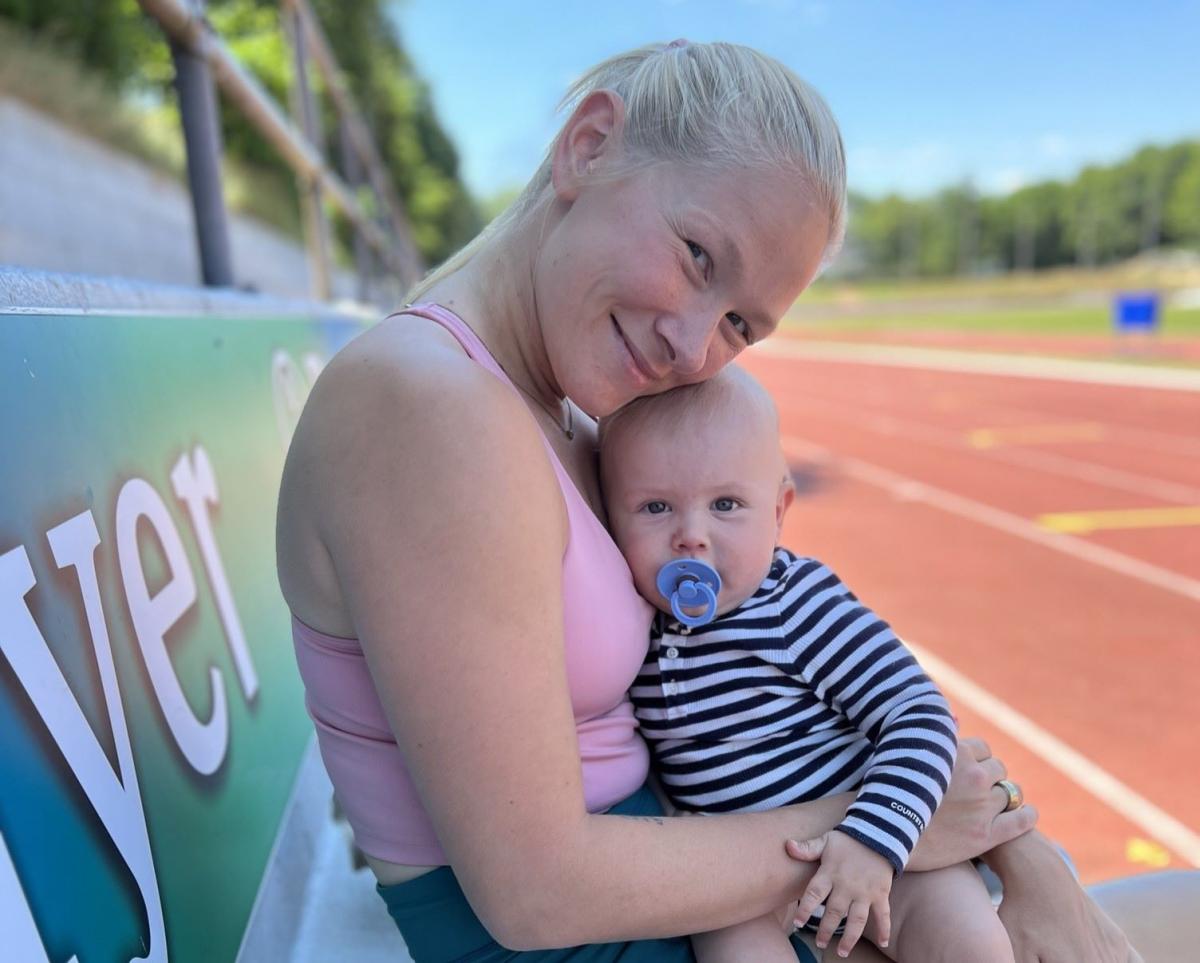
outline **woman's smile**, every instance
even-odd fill
[[[621,344],[626,361],[625,366],[630,374],[636,388],[641,390],[652,384],[661,380],[663,376],[655,371],[631,342],[625,334],[615,316],[610,313],[610,319]]]

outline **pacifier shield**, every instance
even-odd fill
[[[721,589],[721,579],[716,570],[703,561],[689,558],[679,558],[666,563],[656,576],[656,586],[661,595],[670,603],[671,610],[678,621],[690,627],[697,627],[711,621],[716,613],[718,596]],[[692,608],[702,606],[706,609],[698,616],[687,615],[682,608]]]

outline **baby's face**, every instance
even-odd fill
[[[604,475],[606,504],[613,536],[630,565],[638,591],[661,611],[670,612],[669,602],[657,592],[655,577],[666,562],[683,557],[700,559],[717,569],[722,581],[717,613],[731,611],[754,592],[768,572],[791,491],[784,486],[784,467],[774,426],[721,413],[710,419],[687,419],[686,430],[672,436],[650,425],[625,428],[605,451]]]

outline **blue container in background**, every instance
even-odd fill
[[[1113,321],[1114,329],[1117,333],[1134,332],[1155,332],[1158,328],[1160,313],[1160,300],[1158,292],[1120,292],[1115,295],[1113,303]]]

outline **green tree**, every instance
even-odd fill
[[[428,261],[435,264],[470,238],[481,226],[480,213],[459,177],[457,152],[437,120],[427,88],[407,56],[382,0],[317,0],[313,5],[345,77],[363,112],[405,208],[419,249]],[[108,79],[115,88],[172,101],[173,70],[165,37],[135,0],[0,0],[0,16],[52,41],[67,56],[76,57]],[[209,18],[236,56],[281,105],[288,106],[293,60],[281,27],[278,0],[208,0]],[[272,173],[280,191],[294,199],[292,172],[237,110],[222,103],[222,133],[227,156]],[[336,128],[329,104],[324,104],[327,156],[336,160]]]

